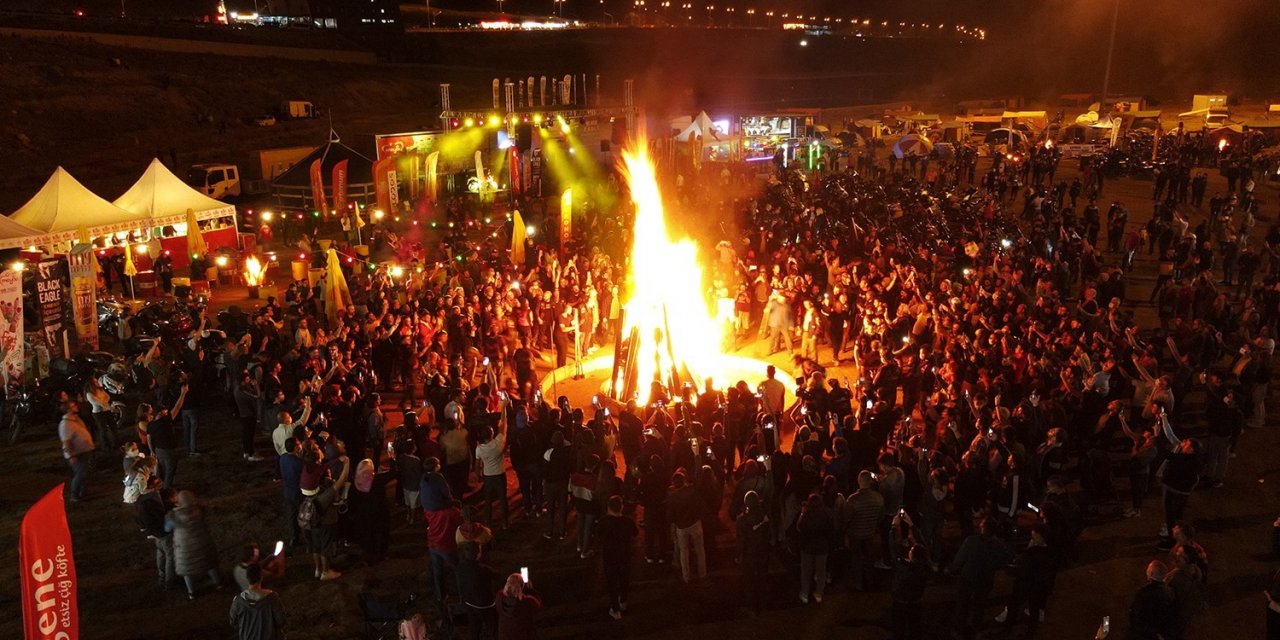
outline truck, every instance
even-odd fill
[[[288,119],[311,119],[319,117],[319,112],[311,102],[307,101],[291,101],[282,102],[279,112],[282,117]]]
[[[260,179],[255,180],[247,179],[237,164],[227,163],[194,164],[187,173],[187,184],[213,198],[237,197],[246,194],[265,193],[269,188],[271,182],[313,151],[313,147],[285,147],[260,150],[257,153],[260,170]]]

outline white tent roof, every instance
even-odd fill
[[[132,213],[149,218],[148,226],[163,226],[186,221],[186,210],[195,210],[197,221],[234,214],[235,207],[209,197],[193,189],[176,176],[157,159],[153,159],[144,173],[126,192],[114,201],[114,205]]]
[[[43,244],[44,233],[16,222],[5,216],[0,216],[0,250],[39,244]]]
[[[148,224],[146,216],[123,210],[93,193],[76,180],[63,167],[58,167],[37,194],[29,201],[10,216],[12,220],[47,234],[46,242],[61,242],[75,239],[81,227],[85,227],[91,236],[98,236],[135,229]]]
[[[695,136],[701,136],[705,142],[727,138],[727,132],[719,132],[710,118],[705,111],[701,111],[692,121],[689,125],[682,130],[675,138],[680,141],[687,141],[691,139]]]

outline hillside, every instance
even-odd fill
[[[106,197],[122,192],[158,151],[176,150],[180,168],[197,162],[232,161],[247,163],[253,149],[323,143],[329,126],[328,117],[310,121],[282,122],[273,127],[254,127],[251,119],[287,99],[311,100],[331,114],[334,128],[348,140],[359,140],[362,134],[428,127],[438,109],[440,75],[428,67],[367,66],[179,54],[117,49],[85,42],[0,38],[0,146],[9,152],[0,155],[0,174],[5,176],[0,194],[0,211],[9,211],[23,204],[57,165],[64,166],[93,190]],[[114,66],[111,58],[119,58],[123,66]]]

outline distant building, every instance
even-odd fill
[[[369,42],[377,42],[384,37],[399,35],[403,33],[398,0],[310,0],[311,17],[323,28],[334,28],[355,40]]]

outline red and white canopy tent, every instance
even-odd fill
[[[144,219],[142,226],[153,229],[152,239],[158,239],[162,249],[169,251],[176,269],[184,267],[191,261],[186,252],[186,236],[191,230],[187,228],[187,212],[192,210],[209,250],[237,246],[236,215],[235,207],[209,197],[185,184],[157,159],[153,159],[140,178],[115,201],[114,205]]]

